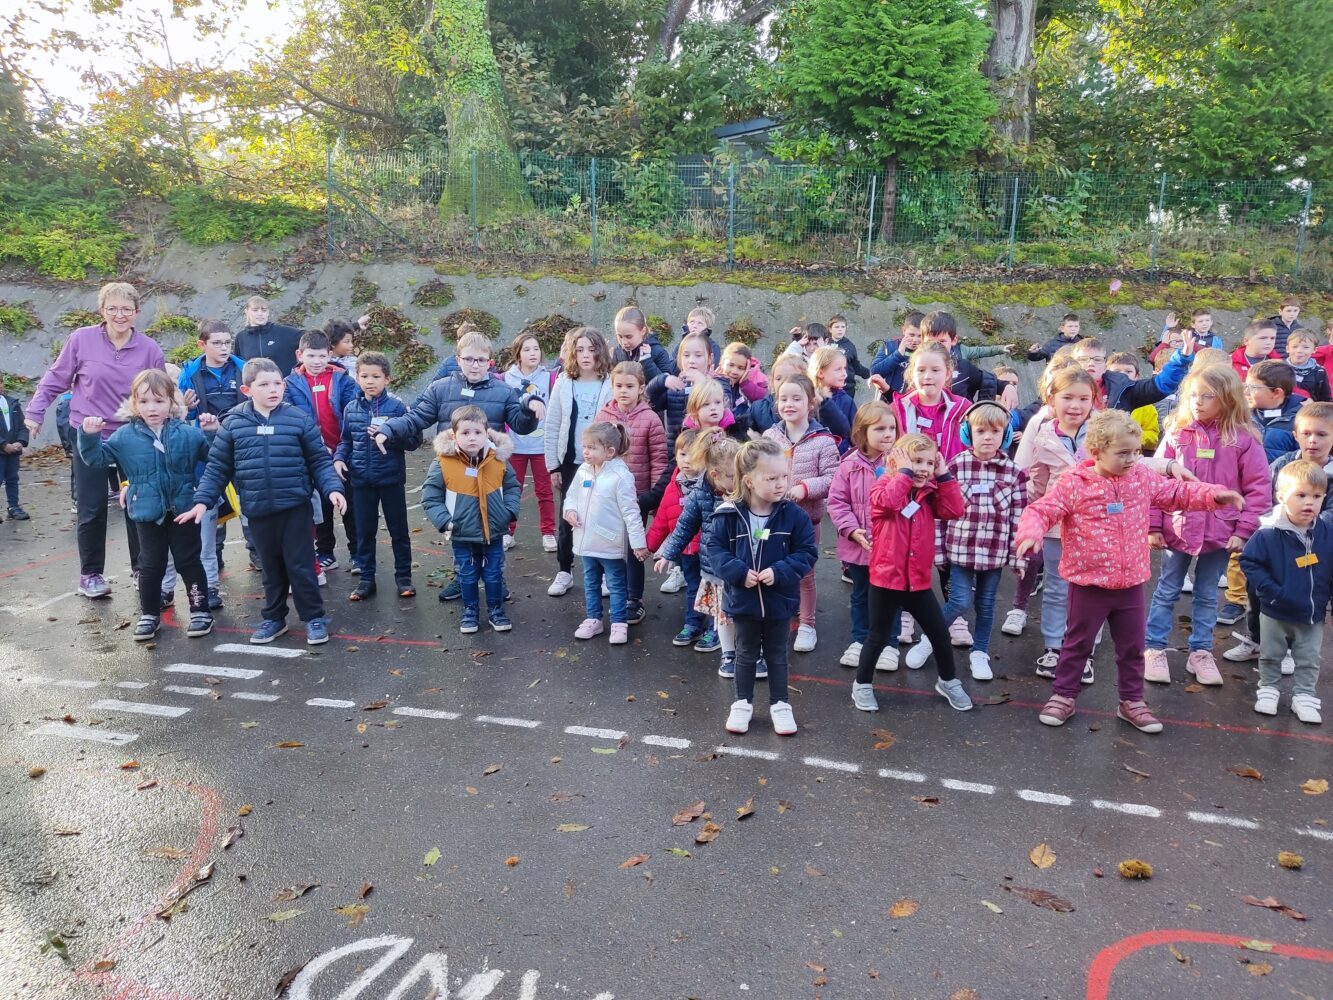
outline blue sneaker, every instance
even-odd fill
[[[512,630],[513,626],[511,621],[501,607],[489,612],[488,616],[491,627],[497,632],[506,632]]]
[[[319,645],[329,642],[328,619],[323,617],[312,619],[306,623],[307,645]]]
[[[285,634],[289,630],[286,621],[263,620],[251,635],[249,642],[253,644],[266,644]]]
[[[756,660],[756,680],[764,680],[768,678],[768,666],[765,659],[761,657]]]
[[[716,651],[720,649],[720,640],[715,630],[709,629],[703,633],[693,647],[696,652],[704,653],[708,653]]]
[[[464,607],[461,614],[460,619],[459,631],[463,634],[472,634],[478,632],[479,628],[479,613],[477,607]]]
[[[461,585],[456,575],[453,579],[441,589],[438,599],[441,601],[449,601],[462,599]]]
[[[673,645],[680,647],[688,646],[692,645],[700,639],[704,633],[699,629],[686,625],[679,631],[673,639]]]
[[[736,661],[735,653],[723,653],[718,671],[718,675],[723,678],[732,679],[735,677]]]

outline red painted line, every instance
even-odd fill
[[[1257,727],[1220,723],[1203,720],[1188,720],[1159,717],[1164,724],[1206,730],[1215,730],[1239,734],[1296,739],[1333,746],[1333,737],[1316,733],[1275,731]],[[839,678],[790,673],[789,680],[849,688],[851,681]],[[874,684],[876,690],[920,697],[935,698],[939,697],[934,691],[880,684]],[[1040,710],[1045,704],[1013,700],[1009,700],[1000,705],[987,707],[1006,707]],[[1116,712],[1079,708],[1079,713],[1097,718],[1116,719]]]
[[[67,559],[78,554],[78,549],[72,549],[57,553],[45,558],[31,562],[13,569],[0,572],[0,579],[7,579],[59,561]]]
[[[1182,929],[1159,929],[1126,937],[1108,947],[1098,954],[1090,966],[1087,979],[1086,1000],[1109,1000],[1112,975],[1121,962],[1144,948],[1175,943],[1213,944],[1239,949],[1250,938]],[[1272,943],[1272,953],[1289,957],[1333,964],[1333,951],[1276,943]]]

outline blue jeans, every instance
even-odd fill
[[[1043,554],[1045,581],[1041,611],[1041,630],[1044,647],[1059,649],[1063,644],[1067,622],[1068,594],[1068,582],[1060,575],[1059,564],[1062,552],[1062,541],[1057,538],[1045,538],[1043,544]]]
[[[686,610],[684,627],[701,632],[707,628],[710,617],[694,609],[694,604],[702,577],[699,555],[681,555],[679,564],[686,582],[685,594],[686,598]]]
[[[503,533],[497,533],[490,543],[470,543],[454,541],[452,545],[463,607],[476,609],[479,605],[479,578],[484,582],[488,612],[501,610],[503,599],[503,572],[504,564]]]
[[[627,623],[627,585],[625,560],[586,556],[582,556],[586,617],[600,620],[602,616],[601,584],[604,576],[610,595],[610,623]]]
[[[851,624],[851,642],[864,644],[869,632],[868,606],[869,596],[869,567],[848,563],[845,568],[846,574],[853,580],[850,602]]]
[[[1159,579],[1153,593],[1147,618],[1146,645],[1148,649],[1165,649],[1173,626],[1174,608],[1179,597],[1191,562],[1196,562],[1189,650],[1213,650],[1213,631],[1216,625],[1219,592],[1217,584],[1226,569],[1229,553],[1223,549],[1198,554],[1198,558],[1169,549],[1162,560]]]
[[[950,565],[949,600],[943,610],[944,621],[950,622],[967,611],[973,603],[973,591],[975,586],[975,603],[976,609],[973,651],[987,653],[993,625],[996,593],[1002,576],[1002,569],[980,570],[967,569],[955,563]]]

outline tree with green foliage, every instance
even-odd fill
[[[782,20],[776,71],[778,93],[787,108],[788,122],[811,133],[826,132],[883,167],[881,238],[893,240],[898,167],[943,168],[974,154],[987,140],[995,104],[979,67],[986,51],[989,32],[972,3],[960,0],[798,0]]]

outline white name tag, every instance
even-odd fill
[[[312,387],[312,392],[322,392],[326,391],[326,386],[320,384]]]
[[[1260,411],[1262,416],[1270,419],[1278,417],[1282,415],[1283,411],[1280,409],[1265,409]]]
[[[468,388],[463,388],[461,391],[461,395],[469,398],[475,396],[475,390]]]
[[[918,417],[916,420],[917,427],[921,427],[930,428],[932,425],[932,420],[929,418]]]
[[[987,483],[978,483],[972,485],[969,490],[970,494],[974,495],[988,493],[991,489],[991,484]]]
[[[478,472],[477,468],[473,467],[465,467],[465,476],[472,478],[478,478]]]
[[[913,517],[920,509],[920,504],[915,501],[910,501],[902,510],[902,515],[907,518]]]
[[[261,425],[256,428],[256,434],[267,436],[272,436],[275,432],[275,427],[271,425]]]
[[[165,454],[166,449],[160,439],[155,439],[153,443],[155,450],[161,453]]]

